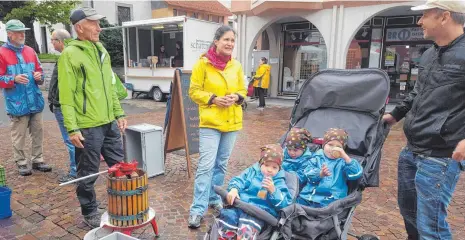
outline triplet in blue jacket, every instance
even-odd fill
[[[313,156],[313,151],[312,153],[308,147],[306,149],[300,157],[294,159],[294,158],[290,157],[289,153],[287,148],[284,149],[284,157],[283,161],[282,168],[283,169],[288,172],[295,173],[299,179],[299,183],[301,187],[307,182],[307,179],[304,173],[304,171],[309,163],[312,156]]]
[[[305,175],[308,181],[300,193],[299,198],[311,203],[315,203],[320,206],[326,206],[332,202],[343,198],[348,195],[348,189],[347,180],[355,180],[361,177],[363,172],[363,168],[357,160],[351,158],[351,162],[347,164],[343,158],[333,159],[328,158],[324,153],[323,148],[314,154],[304,172]],[[320,175],[321,169],[325,164],[332,174],[321,178]]]
[[[262,188],[262,182],[264,178],[259,163],[256,163],[245,170],[238,176],[231,179],[228,186],[228,192],[235,187],[237,189],[241,200],[256,206],[268,212],[274,216],[278,217],[277,211],[292,204],[292,197],[285,182],[285,172],[282,168],[272,179],[275,187],[275,192],[272,194],[268,192],[265,200],[258,197],[258,193]]]

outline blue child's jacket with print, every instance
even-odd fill
[[[272,178],[275,186],[275,191],[273,194],[267,193],[266,199],[262,199],[258,197],[258,193],[262,188],[262,183],[264,176],[261,171],[259,163],[256,163],[243,171],[240,175],[233,178],[229,181],[228,191],[234,188],[238,190],[240,199],[245,202],[252,204],[268,212],[274,216],[278,217],[277,211],[292,204],[292,197],[285,182],[285,173],[282,169]]]

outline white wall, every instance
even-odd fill
[[[151,0],[146,0],[144,1],[94,1],[94,7],[99,14],[104,15],[110,24],[117,24],[117,5],[131,7],[132,10],[131,13],[132,20],[143,20],[152,18],[151,11]]]
[[[5,26],[0,20],[0,41],[5,42],[7,41],[7,35],[5,30]]]

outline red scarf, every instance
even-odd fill
[[[231,59],[231,56],[225,56],[221,55],[216,52],[216,48],[217,47],[213,46],[208,51],[205,56],[211,63],[214,67],[222,71],[224,70],[227,64]]]

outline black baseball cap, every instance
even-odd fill
[[[92,8],[86,7],[81,7],[83,8],[79,8],[73,11],[70,17],[70,20],[73,25],[80,21],[84,19],[93,20],[99,20],[103,18],[105,18],[105,16],[98,14],[96,10]]]

